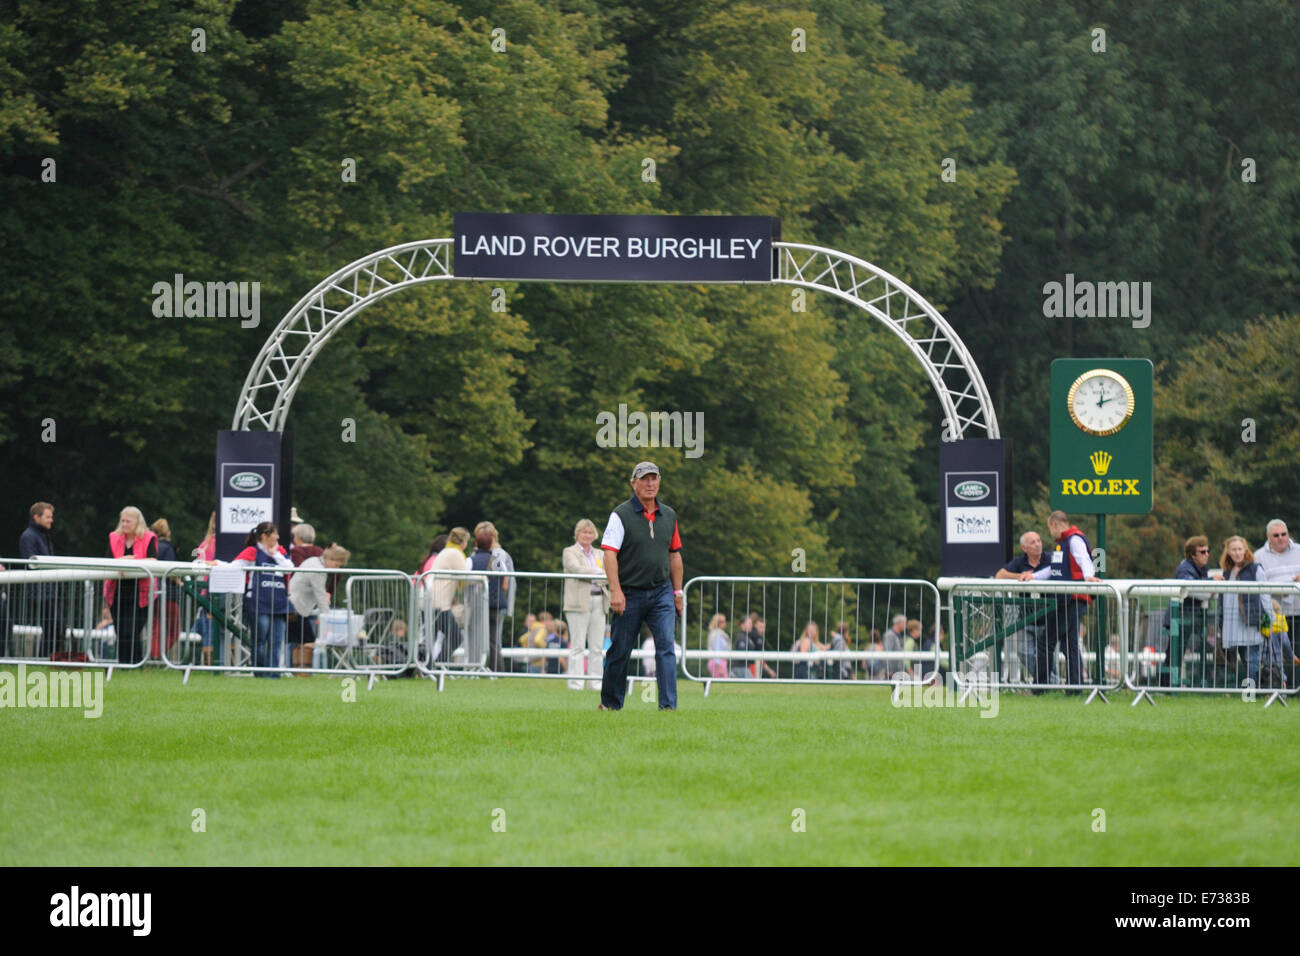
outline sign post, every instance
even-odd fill
[[[1104,577],[1106,565],[1106,514],[1146,514],[1153,508],[1153,365],[1149,359],[1056,359],[1051,366],[1051,413],[1050,506],[1071,515],[1089,513],[1097,515],[1097,577]],[[1104,676],[1103,654],[1098,654],[1097,677],[1099,684]]]
[[[946,576],[990,576],[1009,560],[1012,512],[1011,475],[1011,441],[1007,439],[965,439],[940,444],[942,546],[941,551],[941,573]]]
[[[223,431],[217,437],[216,490],[217,514],[216,557],[224,561],[232,560],[241,549],[248,532],[263,521],[277,522],[281,531],[282,541],[287,541],[289,529],[287,525],[290,498],[291,442],[279,432]]]
[[[1050,507],[1072,514],[1146,514],[1152,510],[1153,438],[1153,366],[1149,359],[1056,359],[1051,366],[1051,412]]]

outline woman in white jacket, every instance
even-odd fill
[[[599,548],[592,547],[598,533],[593,522],[585,517],[576,524],[574,533],[575,543],[562,551],[563,569],[565,573],[581,573],[602,576],[599,580],[565,579],[564,584],[564,611],[570,635],[570,643],[567,674],[569,688],[580,690],[583,686],[583,650],[587,651],[588,669],[586,675],[593,689],[600,690],[603,670],[603,646],[609,602],[608,584],[603,578],[603,554]]]
[[[290,628],[289,643],[294,649],[291,653],[293,666],[307,666],[311,660],[316,638],[315,620],[330,609],[330,597],[326,588],[326,569],[337,569],[345,565],[350,557],[350,551],[336,544],[331,544],[320,557],[311,557],[304,560],[292,577],[289,584],[289,598],[298,619],[294,626]]]

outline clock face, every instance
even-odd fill
[[[1133,390],[1127,381],[1119,374],[1111,371],[1098,369],[1087,372],[1077,378],[1069,390],[1067,402],[1071,418],[1077,427],[1088,434],[1104,436],[1116,433],[1125,425],[1133,414],[1134,406]]]

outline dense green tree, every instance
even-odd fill
[[[1016,484],[1024,489],[1046,478],[1049,443],[1039,440],[1049,362],[1057,356],[1147,356],[1167,364],[1209,333],[1239,329],[1244,318],[1283,311],[1293,304],[1300,275],[1300,21],[1300,10],[1286,0],[1256,0],[1227,6],[1208,0],[1187,3],[994,0],[974,8],[947,0],[885,0],[885,29],[916,49],[904,68],[931,89],[967,88],[976,113],[969,123],[997,144],[994,155],[1015,166],[1019,181],[1001,216],[1008,242],[993,289],[970,284],[953,297],[948,316],[973,351],[993,390],[1005,434],[1018,438]],[[1123,318],[1047,319],[1043,313],[1043,286],[1068,274],[1090,281],[1151,281],[1151,326],[1139,329]]]
[[[1188,349],[1181,357],[1168,382],[1158,393],[1157,418],[1159,454],[1168,464],[1197,483],[1210,483],[1223,489],[1235,505],[1236,523],[1222,531],[1242,534],[1256,548],[1263,543],[1266,521],[1279,517],[1300,525],[1300,516],[1295,515],[1297,479],[1300,470],[1300,398],[1294,386],[1297,344],[1300,340],[1300,314],[1292,313],[1251,322],[1238,332],[1222,333]]]
[[[213,431],[226,427],[247,368],[278,317],[325,275],[378,247],[448,233],[455,210],[772,214],[783,218],[786,237],[842,247],[892,269],[936,300],[991,281],[1002,241],[997,211],[1013,181],[958,91],[933,93],[905,76],[905,47],[884,35],[880,8],[830,1],[806,8],[701,0],[658,11],[614,3],[301,2],[205,5],[201,11],[148,0],[139,4],[23,4],[0,32],[0,249],[12,267],[0,295],[0,396],[13,412],[0,427],[0,467],[18,478],[10,513],[41,497],[56,501],[62,546],[95,554],[122,504],[171,517],[182,554],[200,534],[211,509]],[[808,312],[792,312],[785,290],[650,286],[506,285],[508,311],[493,312],[485,285],[441,283],[384,300],[347,326],[313,364],[287,420],[296,444],[296,504],[325,537],[350,545],[359,564],[414,567],[437,530],[491,516],[522,567],[554,567],[579,515],[604,520],[636,459],[655,456],[667,471],[665,494],[687,521],[690,573],[790,573],[794,549],[804,549],[809,572],[899,573],[932,567],[933,469],[937,408],[907,350],[854,309],[811,296]],[[704,413],[704,454],[597,446],[595,415],[619,407]],[[151,288],[180,272],[188,279],[259,281],[262,323],[155,316]],[[940,179],[940,160],[956,151],[962,166],[955,184]],[[57,161],[57,181],[41,182],[44,157]],[[56,420],[58,441],[40,441],[42,421]],[[806,52],[791,48],[794,30],[806,31]],[[655,180],[642,178],[645,157],[657,161]]]

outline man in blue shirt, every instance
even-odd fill
[[[1032,580],[1035,572],[1047,566],[1041,538],[1037,532],[1027,531],[1020,536],[1021,554],[1005,565],[995,574],[995,578],[1022,581]],[[1026,673],[1027,679],[1032,683],[1036,670],[1036,649],[1039,641],[1046,641],[1046,623],[1041,615],[1036,622],[1028,624],[1018,633],[1016,640],[1016,654]],[[1041,601],[1034,601],[1032,597],[1025,595],[1023,604],[1017,609],[1021,618],[1031,616],[1043,608]],[[1057,674],[1056,663],[1053,658],[1049,662],[1049,682],[1055,683]]]

